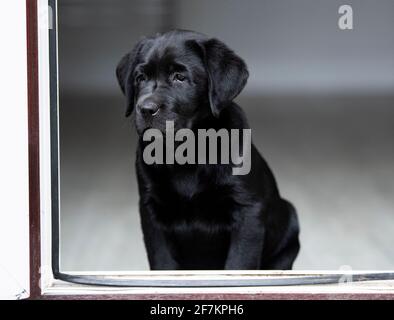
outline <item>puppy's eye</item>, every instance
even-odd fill
[[[141,74],[137,76],[135,80],[137,83],[140,83],[146,80],[146,77],[143,75]]]
[[[186,79],[187,78],[183,75],[179,73],[175,73],[173,76],[173,81],[178,82],[184,82]]]

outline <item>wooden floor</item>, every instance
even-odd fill
[[[298,211],[301,228],[301,250],[294,269],[394,269],[394,153],[394,97],[360,97],[338,96],[334,97],[318,96],[259,97],[245,96],[239,100],[247,113],[252,129],[253,141],[266,159],[275,173],[282,195],[294,204]],[[61,141],[61,265],[63,270],[146,270],[148,267],[140,229],[137,207],[138,196],[134,170],[135,137],[131,127],[123,115],[123,102],[121,98],[62,97],[60,115]]]

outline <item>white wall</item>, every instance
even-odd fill
[[[27,106],[27,63],[26,40],[26,9],[24,0],[12,0],[7,1],[0,1],[0,38],[3,44],[0,53],[0,158],[0,299],[9,298],[25,297],[29,287],[29,242],[28,231],[29,223],[28,216],[29,212],[28,199],[28,129]],[[24,294],[20,295],[25,290]]]

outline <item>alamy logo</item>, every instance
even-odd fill
[[[249,173],[251,168],[251,129],[233,129],[229,130],[225,129],[197,129],[197,138],[192,130],[185,128],[175,131],[173,121],[166,121],[166,131],[164,136],[159,129],[152,128],[145,131],[143,135],[143,141],[150,143],[145,146],[143,152],[143,159],[145,163],[149,165],[156,164],[172,164],[176,163],[181,165],[188,164],[232,164],[232,175],[245,175]],[[220,148],[220,157],[217,153]]]
[[[340,267],[340,269],[343,273],[339,279],[338,283],[341,285],[351,284],[353,281],[352,267],[347,265],[344,265]]]
[[[38,11],[38,16],[39,22],[40,20],[39,26],[43,28],[44,27],[50,29],[48,30],[52,30],[54,26],[54,22],[53,10],[51,6],[49,5],[47,6],[39,6]]]
[[[342,30],[353,30],[353,10],[351,6],[349,5],[343,5],[339,7],[338,12],[341,15],[338,21],[338,27]]]

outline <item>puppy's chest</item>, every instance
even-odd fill
[[[160,185],[159,198],[157,202],[158,208],[156,212],[156,217],[159,222],[167,226],[185,226],[204,229],[212,231],[231,228],[233,221],[233,216],[234,212],[237,208],[237,204],[233,200],[231,188],[229,186],[213,184],[196,179],[192,179],[182,180],[178,179],[174,184]]]

